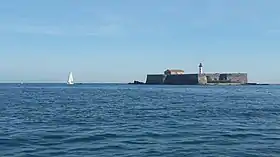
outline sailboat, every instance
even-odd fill
[[[74,83],[73,76],[72,72],[70,72],[68,77],[67,84],[69,85],[73,85]]]

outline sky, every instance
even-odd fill
[[[247,72],[249,81],[255,82],[280,83],[280,62],[276,62],[280,59],[280,19],[279,0],[166,0],[143,0],[139,1],[127,0],[49,0],[42,1],[35,0],[11,0],[0,2],[0,63],[0,82],[66,82],[69,71],[73,72],[75,82],[115,82],[126,83],[134,80],[145,81],[147,74],[156,73],[160,74],[167,69],[181,69],[188,73],[198,72],[198,65],[201,61],[204,66],[204,72]]]

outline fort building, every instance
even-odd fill
[[[167,75],[180,74],[184,74],[184,71],[183,70],[175,69],[170,69],[172,70],[168,69],[164,71],[164,74]]]
[[[185,74],[183,70],[169,69],[165,70],[163,74],[148,74],[146,80],[146,84],[161,84],[180,85],[187,85],[208,84],[248,84],[247,73],[204,73],[203,70],[203,66],[201,62],[198,67],[198,73],[189,74]]]

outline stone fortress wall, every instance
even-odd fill
[[[202,69],[202,65],[200,62],[199,67],[199,72],[195,74],[185,74],[183,70],[165,70],[163,74],[148,74],[146,80],[146,84],[161,84],[180,85],[186,85],[207,84],[232,84],[230,83],[237,84],[244,84],[248,83],[247,73],[203,73]]]

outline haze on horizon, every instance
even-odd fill
[[[75,82],[130,82],[134,80],[145,81],[147,73],[161,73],[168,68],[182,69],[187,73],[197,72],[198,63],[202,62],[204,66],[204,72],[247,72],[250,82],[280,83],[279,65],[277,61],[280,57],[279,44],[280,38],[279,1],[275,0],[266,1],[262,0],[214,0],[175,0],[171,1],[155,0],[132,1],[128,0],[78,0],[49,0],[45,1],[31,0],[0,1],[0,59],[1,63],[0,70],[1,75],[0,82],[66,82],[69,71],[73,72]]]

